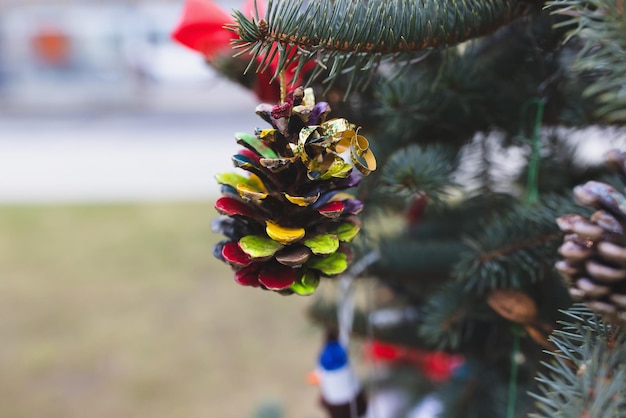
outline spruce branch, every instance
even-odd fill
[[[484,337],[483,332],[491,328],[485,325],[494,319],[493,314],[488,310],[480,297],[467,293],[459,283],[450,282],[440,287],[429,299],[423,309],[423,321],[419,326],[419,335],[428,346],[443,350],[458,350],[471,339],[476,338],[480,339]]]
[[[465,367],[468,371],[466,377],[455,379],[438,392],[445,409],[436,418],[462,418],[506,417],[506,406],[507,382],[501,374],[495,369],[486,367],[484,363],[477,359],[469,358]],[[522,389],[525,385],[519,385],[523,387],[516,391],[523,396]],[[518,417],[524,416],[518,413]]]
[[[570,18],[558,25],[569,29],[569,38],[576,37],[580,39],[585,43],[574,66],[575,71],[592,77],[594,81],[587,87],[583,93],[584,98],[594,98],[598,104],[594,115],[607,123],[622,123],[626,121],[626,23],[623,0],[554,0],[547,3],[546,8],[556,14],[563,15]]]
[[[318,66],[313,72],[313,78],[328,69],[327,81],[331,81],[341,74],[354,70],[351,75],[354,82],[357,73],[368,73],[377,68],[384,59],[395,58],[409,61],[429,49],[449,46],[490,33],[528,12],[530,3],[519,0],[405,0],[379,1],[338,0],[332,1],[270,0],[265,17],[249,18],[239,11],[234,11],[235,23],[229,27],[240,37],[232,43],[238,54],[251,53],[251,63],[259,58],[258,70],[264,68],[277,54],[279,63],[276,70],[275,76],[292,64],[297,63],[296,72],[300,72],[305,62],[316,59]]]
[[[417,145],[411,145],[392,154],[383,168],[381,178],[381,185],[384,191],[393,194],[404,196],[427,195],[431,199],[437,200],[448,192],[450,188],[457,187],[452,175],[455,168],[455,155],[444,148],[439,146],[424,148]]]
[[[530,415],[534,418],[575,417],[598,417],[615,418],[626,417],[626,397],[624,391],[624,383],[626,379],[626,330],[605,323],[582,305],[576,305],[563,313],[568,317],[566,321],[561,322],[562,328],[554,332],[550,339],[559,349],[551,353],[554,358],[552,362],[543,364],[547,370],[538,376],[539,393],[530,393],[537,401],[538,413]]]
[[[551,273],[554,255],[561,240],[562,236],[554,220],[567,208],[579,213],[586,210],[572,203],[569,198],[558,196],[548,196],[539,204],[532,206],[521,206],[492,220],[479,232],[467,240],[470,250],[464,253],[454,268],[453,275],[464,284],[467,291],[482,292],[502,288],[519,288],[542,280]]]
[[[519,19],[492,35],[464,44],[462,48],[451,48],[431,53],[428,58],[418,65],[402,67],[408,69],[400,76],[374,86],[379,105],[374,114],[381,118],[380,126],[384,126],[386,136],[397,138],[396,143],[444,143],[450,146],[462,146],[478,133],[501,132],[509,138],[518,135],[520,127],[520,114],[524,104],[539,97],[545,100],[544,126],[578,125],[591,118],[592,99],[581,100],[581,94],[588,83],[580,77],[563,77],[571,68],[572,44],[558,50],[562,33],[552,28],[556,18],[545,12],[531,19]]]
[[[472,235],[482,230],[481,225],[485,223],[489,223],[492,218],[510,210],[517,202],[514,197],[504,193],[500,194],[478,194],[469,196],[465,199],[458,201],[452,200],[441,205],[429,205],[423,219],[414,225],[407,226],[406,236],[417,242],[421,242],[441,240],[453,240],[466,247],[462,242],[464,236]]]
[[[395,236],[389,239],[382,240],[380,245],[382,257],[377,267],[378,272],[401,274],[412,274],[412,285],[427,287],[429,282],[433,280],[440,280],[439,275],[432,278],[428,276],[446,274],[449,270],[458,260],[461,253],[467,250],[467,246],[461,242],[452,240],[423,240],[417,241],[412,238]]]

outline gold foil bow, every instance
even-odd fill
[[[343,118],[337,118],[325,122],[320,125],[307,126],[300,131],[297,145],[291,147],[294,154],[299,157],[307,168],[309,178],[322,180],[337,177],[341,178],[349,175],[350,167],[339,154],[349,149],[352,163],[362,174],[367,175],[376,168],[376,160],[366,138],[358,134],[356,126]]]

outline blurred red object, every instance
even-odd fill
[[[71,42],[69,36],[61,30],[53,27],[44,27],[37,32],[31,39],[31,44],[37,58],[41,64],[51,68],[60,68],[69,65],[71,53]]]
[[[406,219],[410,225],[415,225],[420,222],[423,218],[428,202],[428,195],[424,194],[417,194],[410,203],[408,208],[406,212]]]
[[[213,59],[216,54],[225,49],[230,47],[230,41],[236,37],[234,33],[224,29],[224,25],[233,22],[232,16],[210,0],[187,0],[184,6],[182,18],[180,22],[173,32],[172,37],[180,43],[190,48],[203,54],[209,61]]]
[[[172,33],[173,39],[186,46],[198,52],[202,53],[209,64],[213,66],[217,57],[221,58],[231,51],[231,41],[237,38],[237,34],[226,29],[225,25],[235,23],[234,18],[221,8],[210,0],[186,0],[181,20]],[[270,82],[278,66],[278,55],[276,55],[264,71],[256,73],[256,81],[252,88],[257,97],[262,101],[273,103],[280,101],[280,87],[278,81]],[[249,0],[240,8],[247,17],[257,17],[265,15],[267,8],[265,0],[257,0],[255,9],[255,0]],[[293,80],[293,74],[297,64],[293,63],[286,71],[286,80],[289,85]],[[303,73],[314,67],[316,63],[310,62],[303,67]],[[294,84],[299,86],[302,81],[299,77]],[[230,58],[234,60],[247,58]],[[257,60],[261,60],[260,56]]]
[[[431,380],[435,382],[443,382],[449,379],[453,374],[455,370],[463,364],[464,360],[462,356],[436,351],[432,352],[415,348],[407,347],[376,341],[372,341],[366,348],[366,353],[371,359],[391,363],[408,363],[413,365],[418,368],[421,372]]]

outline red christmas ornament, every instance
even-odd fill
[[[232,23],[233,19],[228,13],[210,0],[187,0],[184,6],[183,13],[181,21],[172,33],[172,37],[180,43],[194,50],[202,53],[208,61],[213,59],[215,55],[226,49],[230,48],[230,41],[237,36],[233,33],[223,28],[225,24]]]
[[[226,25],[235,23],[234,18],[224,10],[210,0],[187,0],[184,5],[182,16],[180,21],[172,33],[172,38],[183,45],[201,53],[210,65],[214,63],[217,57],[224,57],[232,54],[231,41],[237,38],[237,34],[225,28]],[[280,83],[271,81],[278,67],[279,57],[276,53],[274,57],[265,70],[256,73],[256,81],[251,89],[260,101],[274,103],[280,100]],[[267,8],[266,3],[262,0],[256,0],[257,11],[255,9],[255,0],[248,0],[241,9],[244,14],[249,17],[257,16],[261,17],[265,15]],[[297,63],[293,63],[285,70],[285,77],[288,84],[302,85],[302,77],[298,77],[294,83],[294,76]],[[309,62],[303,66],[301,74],[304,74],[315,66],[315,62]],[[231,59],[247,59],[245,56]],[[258,57],[256,61],[261,62],[262,57]]]

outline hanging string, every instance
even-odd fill
[[[532,149],[528,169],[527,186],[525,200],[525,205],[531,205],[537,202],[539,198],[539,187],[538,182],[541,153],[540,132],[541,128],[545,103],[543,99],[535,97],[526,101],[522,107],[520,132],[524,137],[524,123],[527,119],[530,106],[536,106],[536,110],[532,133],[531,142]]]
[[[378,251],[372,251],[353,264],[346,274],[342,275],[339,284],[337,317],[339,332],[338,339],[341,344],[347,347],[349,343],[350,334],[352,330],[354,316],[355,298],[355,290],[353,284],[355,278],[359,276],[371,265],[380,259]]]
[[[369,314],[366,322],[367,326],[366,331],[366,344],[371,348],[374,340],[374,327],[372,317],[372,310],[375,305],[375,287],[376,285],[374,281],[371,281],[366,288],[366,304]],[[377,380],[374,378],[379,376],[380,369],[375,357],[376,356],[371,355],[367,364],[368,378],[370,385],[370,389],[374,397],[375,395],[377,388],[373,384]],[[374,401],[373,397],[372,400],[368,405],[368,418],[379,418],[383,416],[380,412],[380,402]],[[378,252],[376,255],[379,256]]]
[[[517,390],[517,379],[519,366],[518,363],[518,358],[520,351],[520,339],[521,329],[516,325],[512,327],[513,337],[513,349],[511,355],[511,369],[509,385],[507,408],[507,418],[515,418],[515,406]]]
[[[347,273],[341,276],[339,283],[338,300],[337,304],[338,338],[339,343],[347,350],[349,346],[350,336],[353,326],[355,307],[355,294],[354,279],[362,274],[371,265],[379,259],[379,253],[376,251],[371,251],[354,264]],[[351,418],[358,418],[355,400],[350,404]]]
[[[350,333],[352,329],[354,317],[355,299],[355,292],[353,284],[354,277],[351,274],[342,276],[339,282],[337,318],[338,322],[338,341],[345,347],[349,346]]]
[[[285,70],[281,70],[279,73],[280,94],[280,102],[278,103],[284,103],[286,99],[287,89],[287,82],[286,77]]]

